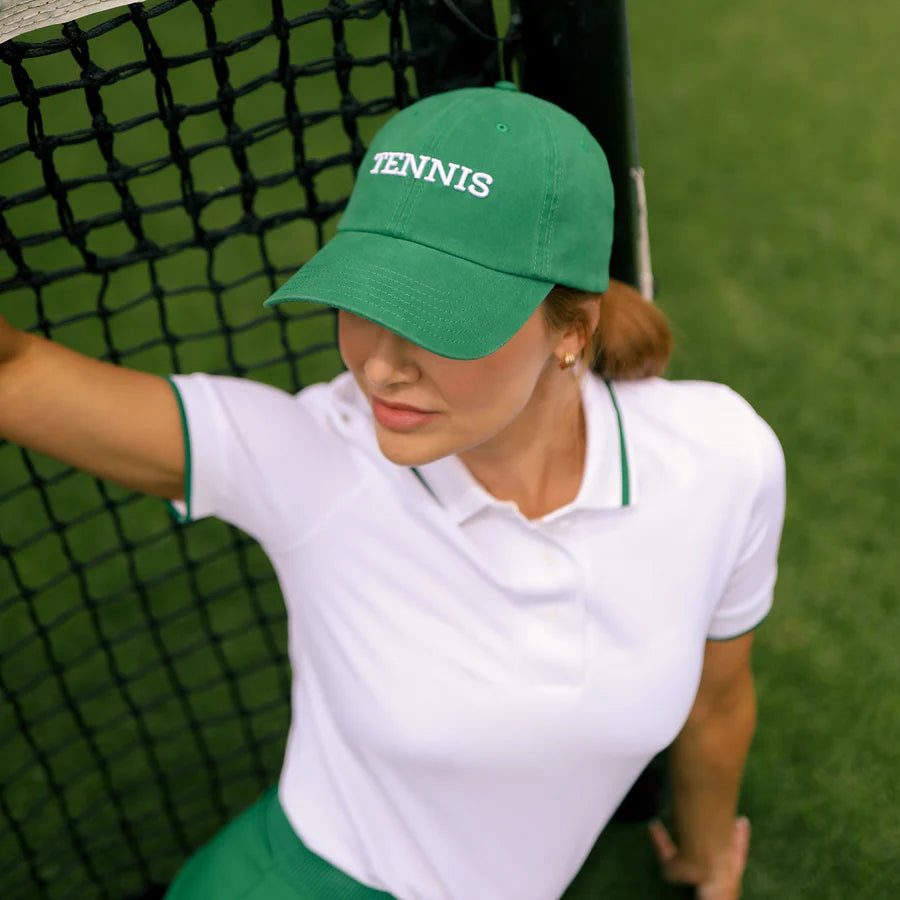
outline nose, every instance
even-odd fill
[[[410,351],[412,345],[400,336],[381,326],[375,326],[375,333],[370,352],[363,366],[363,371],[367,380],[375,387],[383,389],[398,384],[411,384],[418,380],[420,374],[418,366],[412,357]]]

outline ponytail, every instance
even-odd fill
[[[585,346],[584,357],[591,369],[603,378],[614,380],[636,380],[662,374],[668,363],[672,349],[672,336],[666,318],[656,306],[642,297],[638,291],[626,283],[611,278],[608,290],[600,295],[559,285],[555,286],[545,300],[543,306],[545,317],[551,328],[564,331],[579,323],[586,323],[584,302],[600,296],[598,325]]]

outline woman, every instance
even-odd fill
[[[196,375],[165,380],[99,363],[4,325],[0,330],[0,434],[103,477],[170,500],[184,519],[216,515],[256,536],[276,567],[289,613],[293,721],[279,785],[191,860],[169,890],[171,899],[396,897],[402,900],[547,900],[561,895],[628,788],[654,754],[670,744],[677,846],[658,822],[650,830],[667,879],[696,885],[701,898],[738,898],[749,838],[747,821],[735,817],[740,779],[756,716],[750,656],[752,631],[770,608],[783,510],[783,461],[776,437],[743,400],[721,385],[661,381],[671,339],[660,312],[608,277],[613,195],[606,159],[588,131],[564,111],[501,82],[496,88],[454,91],[421,101],[393,118],[374,139],[336,237],[266,303],[321,302],[339,309],[339,343],[348,373],[292,396],[252,382]]]

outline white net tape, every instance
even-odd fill
[[[126,5],[130,0],[0,0],[0,43],[4,42],[39,28],[64,23],[88,14]]]
[[[645,299],[650,300],[654,298],[655,288],[651,262],[646,192],[644,178],[644,171],[642,167],[632,167],[630,173],[634,189],[637,208],[637,249],[638,289]]]

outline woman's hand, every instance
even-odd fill
[[[746,817],[737,817],[734,822],[730,841],[718,857],[714,859],[708,871],[704,872],[697,864],[679,857],[679,850],[662,821],[654,821],[647,828],[661,866],[663,877],[671,883],[696,885],[697,900],[737,900],[742,894],[741,882],[749,851],[750,835],[750,823]]]

